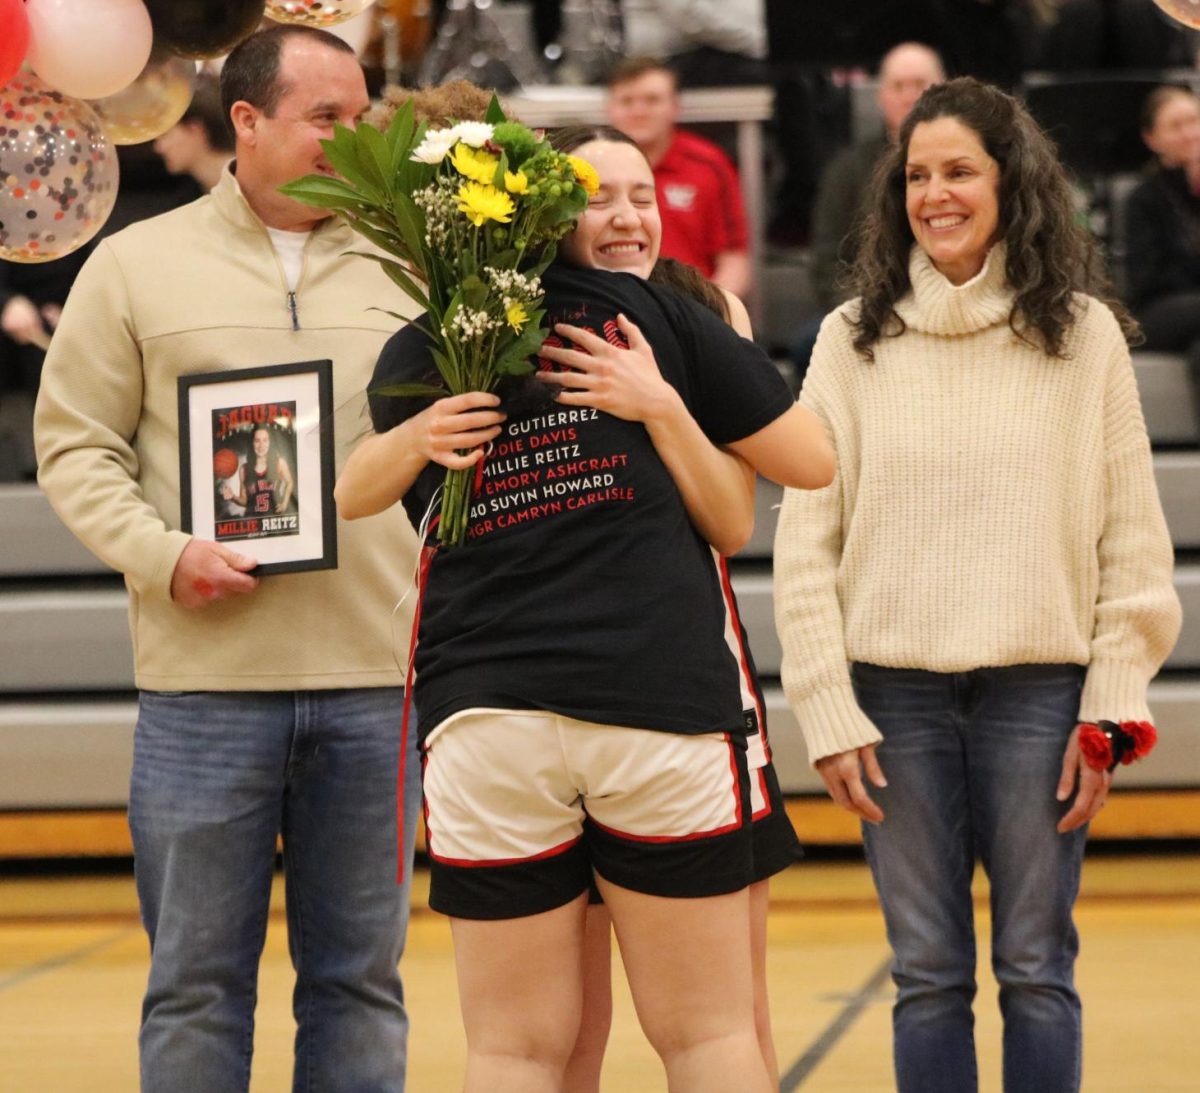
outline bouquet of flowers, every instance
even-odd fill
[[[365,123],[354,129],[337,126],[332,140],[322,142],[328,159],[341,178],[311,175],[282,187],[283,193],[312,205],[331,209],[384,253],[358,252],[380,263],[391,279],[427,312],[434,359],[443,385],[406,384],[377,389],[377,394],[434,397],[494,390],[501,378],[533,371],[530,359],[546,336],[540,275],[554,258],[557,241],[570,230],[599,184],[595,170],[583,160],[554,151],[540,133],[506,119],[494,96],[485,120],[432,129],[415,121],[411,102],[398,109],[385,133]],[[446,470],[437,538],[444,545],[460,544],[465,536],[473,478],[472,470]]]

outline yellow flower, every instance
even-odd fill
[[[521,195],[527,192],[529,184],[527,177],[522,170],[515,173],[506,171],[504,176],[505,188],[509,193]]]
[[[468,217],[477,228],[482,226],[486,220],[493,220],[499,223],[509,223],[515,208],[512,199],[505,193],[490,185],[482,185],[476,182],[468,182],[461,187],[456,195],[458,199],[458,209]]]
[[[578,157],[567,155],[567,159],[574,171],[576,178],[583,187],[589,197],[594,195],[599,191],[600,181],[597,171],[589,162]]]
[[[498,164],[497,158],[481,150],[474,149],[460,142],[454,147],[451,157],[451,162],[458,173],[475,182],[485,184],[492,184]]]
[[[519,302],[511,302],[506,309],[506,319],[513,330],[519,332],[524,325],[528,322],[529,318],[524,305]]]

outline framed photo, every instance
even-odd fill
[[[181,524],[184,532],[229,546],[258,560],[256,574],[337,568],[335,508],[333,500],[334,470],[331,360],[316,360],[178,377]]]

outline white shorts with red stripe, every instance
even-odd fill
[[[431,863],[431,907],[462,918],[507,918],[539,913],[570,901],[586,889],[593,869],[610,882],[640,892],[671,897],[711,896],[744,888],[751,880],[749,784],[743,743],[727,734],[686,735],[585,722],[542,710],[474,709],[460,712],[436,727],[425,742],[424,769],[427,845]]]

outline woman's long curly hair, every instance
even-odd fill
[[[1128,342],[1137,340],[1137,324],[1111,291],[1099,246],[1078,220],[1071,184],[1051,142],[1020,102],[998,89],[971,78],[958,78],[927,89],[902,125],[896,145],[879,164],[870,186],[867,210],[855,238],[856,256],[847,286],[862,299],[859,315],[850,321],[855,330],[854,347],[867,359],[874,360],[874,346],[882,337],[900,335],[906,328],[893,305],[910,288],[909,259],[914,240],[905,208],[906,166],[911,135],[917,125],[948,116],[973,131],[998,167],[998,239],[1006,243],[1006,280],[1016,296],[1008,324],[1017,336],[1054,357],[1065,358],[1064,339],[1074,319],[1073,293],[1084,292],[1100,298],[1114,311]]]

